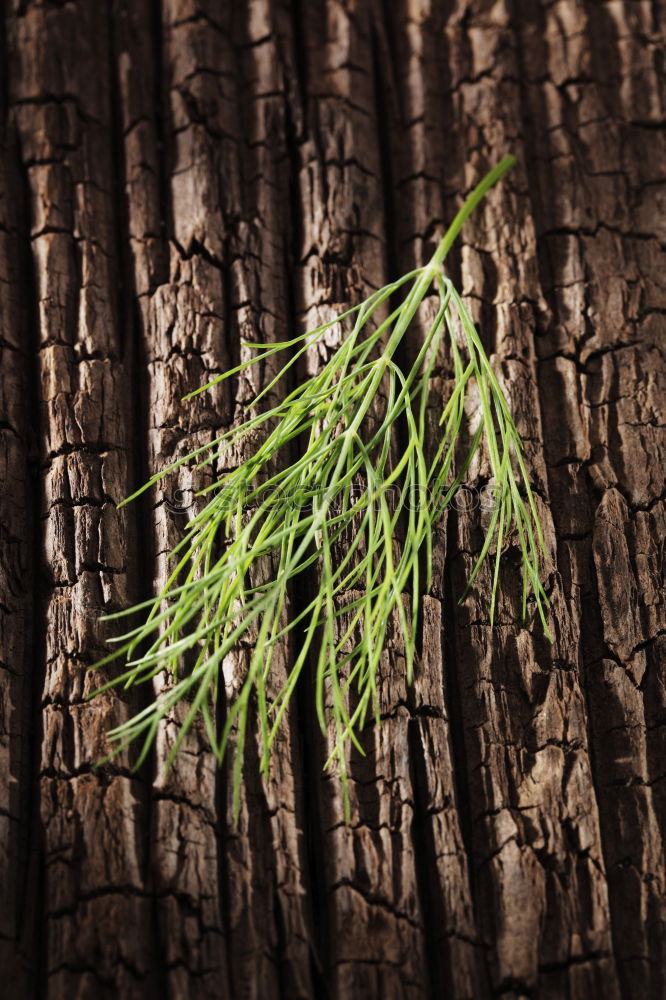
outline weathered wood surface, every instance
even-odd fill
[[[661,3],[586,0],[390,0],[218,3],[211,0],[7,0],[2,35],[0,167],[0,706],[0,969],[5,997],[334,998],[662,998],[666,993],[666,627],[664,609],[665,488],[666,144],[663,67],[666,12]],[[520,163],[472,220],[451,260],[517,416],[547,533],[554,644],[520,623],[514,557],[508,554],[497,623],[490,627],[483,578],[462,608],[455,603],[480,544],[479,513],[450,512],[437,535],[433,592],[424,599],[422,654],[412,689],[402,679],[399,629],[386,650],[382,728],[366,732],[367,758],[352,758],[352,825],[344,826],[339,787],[319,770],[325,743],[309,720],[307,695],[293,705],[268,784],[260,781],[250,752],[239,825],[232,821],[229,785],[196,729],[166,779],[159,768],[179,728],[177,717],[164,726],[148,766],[134,774],[129,755],[94,773],[106,730],[144,702],[146,693],[84,701],[94,681],[84,670],[104,649],[99,612],[148,596],[159,581],[194,485],[186,470],[143,502],[118,512],[114,504],[152,471],[241,418],[269,372],[254,373],[185,407],[179,398],[241,355],[240,339],[279,339],[425,259],[465,191],[508,150]],[[443,357],[433,384],[433,417],[446,394],[450,372]],[[240,650],[224,671],[230,689],[241,680],[247,651]],[[276,659],[277,682],[294,651],[287,643]]]

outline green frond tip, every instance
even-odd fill
[[[115,751],[140,741],[139,764],[149,752],[161,721],[178,710],[179,733],[169,755],[169,763],[197,718],[218,761],[234,747],[233,806],[239,815],[244,747],[249,734],[258,728],[262,771],[268,773],[272,746],[304,670],[313,671],[314,710],[329,747],[326,765],[339,773],[347,818],[349,814],[347,744],[363,752],[359,734],[368,719],[379,721],[378,675],[389,637],[397,627],[403,637],[406,679],[412,681],[421,594],[431,585],[433,527],[462,481],[477,450],[483,448],[492,469],[495,501],[481,550],[468,582],[488,591],[490,622],[495,618],[502,548],[511,536],[522,555],[523,613],[533,604],[547,633],[547,598],[539,573],[545,546],[538,511],[511,411],[462,297],[441,270],[446,254],[475,206],[515,162],[508,155],[473,189],[429,262],[374,293],[330,323],[277,344],[256,345],[257,355],[220,377],[229,377],[283,349],[288,359],[281,371],[262,391],[246,420],[152,478],[134,497],[183,464],[214,465],[232,449],[236,452],[251,432],[260,441],[249,458],[202,491],[206,506],[190,521],[172,556],[173,572],[155,599],[109,617],[121,619],[136,611],[142,622],[114,640],[114,650],[103,662],[124,656],[126,669],[101,687],[149,682],[164,671],[155,700],[109,734]],[[342,320],[350,330],[316,375],[285,389],[279,402],[267,407],[267,393],[287,375],[309,347]],[[428,418],[433,368],[446,347],[454,367],[453,388],[442,406],[438,439]],[[434,318],[410,369],[401,368],[396,354],[426,296],[432,296]],[[225,702],[224,721],[219,723],[224,665],[242,644],[245,667]],[[319,582],[299,608],[290,605],[293,583],[306,571]],[[468,433],[466,417],[472,386],[477,401],[474,433]],[[279,672],[272,659],[281,645],[290,658],[281,653]],[[494,552],[493,568],[481,575],[489,553]]]

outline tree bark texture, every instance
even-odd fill
[[[664,613],[666,216],[665,6],[645,0],[6,0],[2,37],[0,185],[0,505],[0,964],[4,997],[200,1000],[502,998],[641,1000],[666,996],[666,626]],[[351,757],[351,824],[345,825],[336,775],[321,772],[327,742],[313,723],[307,679],[282,729],[269,781],[258,778],[258,734],[251,737],[239,821],[232,818],[229,767],[219,768],[196,727],[168,776],[161,767],[178,732],[178,714],[162,727],[149,764],[134,772],[130,752],[96,772],[106,731],[145,704],[154,692],[113,693],[85,701],[100,680],[85,671],[106,649],[99,614],[152,595],[203,474],[181,469],[144,500],[118,511],[115,504],[153,472],[240,420],[271,372],[268,364],[185,405],[180,397],[251,352],[240,341],[278,340],[326,318],[427,258],[464,195],[490,165],[511,150],[519,163],[469,222],[447,265],[469,302],[515,415],[546,531],[554,643],[521,623],[516,550],[508,552],[496,624],[489,625],[487,574],[460,608],[456,602],[482,543],[478,512],[450,511],[436,532],[433,591],[425,597],[415,682],[405,686],[400,628],[394,629],[382,663],[381,727],[363,732],[367,755]],[[241,682],[249,652],[241,647],[224,667],[228,692]],[[444,362],[433,378],[433,420],[451,385]],[[295,651],[286,641],[274,660],[276,690]]]

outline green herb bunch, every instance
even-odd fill
[[[329,323],[284,342],[256,345],[257,355],[196,391],[200,392],[279,351],[289,351],[289,361],[255,399],[249,419],[154,475],[127,503],[184,463],[206,466],[249,435],[264,432],[253,456],[201,491],[207,500],[171,553],[173,568],[160,593],[152,600],[105,617],[113,621],[141,612],[143,623],[112,640],[114,651],[96,666],[126,656],[126,670],[97,690],[149,681],[165,669],[172,678],[151,704],[108,734],[116,753],[136,739],[143,741],[136,766],[145,759],[162,720],[183,699],[188,708],[168,760],[169,765],[199,714],[216,758],[221,762],[234,732],[234,807],[239,809],[244,747],[252,704],[256,705],[262,748],[261,768],[267,774],[272,743],[304,669],[314,671],[315,708],[324,733],[332,720],[336,743],[327,764],[337,760],[347,804],[346,741],[363,751],[358,736],[370,712],[378,720],[377,674],[391,620],[398,616],[404,640],[407,681],[413,678],[420,595],[430,587],[432,532],[483,440],[493,469],[495,502],[480,553],[467,585],[468,590],[494,546],[490,617],[493,621],[503,544],[509,534],[517,535],[523,564],[523,615],[531,593],[545,630],[547,598],[539,576],[543,537],[518,434],[504,396],[464,302],[442,270],[443,261],[466,219],[489,189],[516,161],[507,155],[468,196],[429,263],[388,284]],[[268,409],[260,409],[260,402],[331,326],[346,321],[354,326],[321,369]],[[440,417],[441,437],[435,448],[426,439],[426,415],[432,371],[443,339],[448,338],[454,366],[454,386]],[[244,639],[251,649],[246,677],[221,726],[217,722],[218,691],[224,658]],[[396,353],[427,293],[438,295],[438,310],[409,371],[396,363]],[[294,638],[295,656],[283,687],[270,698],[268,681],[275,647],[291,632]],[[317,568],[318,589],[306,607],[289,617],[285,613],[291,585],[308,567]],[[464,457],[458,456],[466,395],[473,382],[480,402],[480,421]],[[278,570],[267,579],[252,570],[268,556]],[[395,461],[395,430],[399,421],[406,430],[406,444]],[[386,399],[380,416],[370,419],[379,389]],[[298,458],[291,460],[297,443],[306,440]]]

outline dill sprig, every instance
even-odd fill
[[[127,668],[97,690],[146,682],[166,669],[170,679],[151,704],[108,734],[114,746],[110,756],[137,740],[141,741],[136,767],[146,758],[162,720],[182,701],[187,709],[166,763],[169,767],[197,716],[201,716],[213,752],[220,763],[234,733],[233,802],[239,811],[244,749],[251,707],[254,702],[261,734],[261,771],[268,774],[272,744],[304,669],[315,670],[315,710],[324,733],[332,720],[336,740],[326,766],[337,760],[348,815],[346,744],[350,741],[363,753],[358,734],[370,714],[379,723],[378,670],[391,622],[398,616],[404,642],[407,682],[413,677],[420,597],[431,585],[433,527],[459,487],[477,450],[484,442],[493,475],[495,500],[482,547],[464,593],[471,587],[490,551],[494,551],[489,620],[494,618],[503,545],[509,534],[516,534],[522,556],[523,616],[531,593],[547,635],[547,599],[540,577],[540,556],[546,548],[518,434],[506,400],[466,306],[441,267],[448,251],[475,206],[516,160],[508,155],[486,176],[465,201],[429,263],[384,286],[357,305],[318,328],[278,343],[251,345],[258,354],[195,391],[200,392],[279,352],[289,351],[289,361],[255,398],[247,420],[153,475],[125,504],[183,465],[209,466],[260,430],[260,442],[252,456],[198,493],[207,500],[171,553],[172,571],[157,597],[104,618],[114,621],[141,613],[143,623],[110,640],[115,649],[98,666],[124,656]],[[352,330],[317,373],[291,390],[277,405],[260,409],[270,392],[332,325],[350,321]],[[440,417],[441,436],[434,450],[425,430],[432,371],[442,343],[448,339],[454,367],[453,388]],[[244,639],[250,648],[247,674],[220,727],[217,721],[218,692],[224,659]],[[402,370],[395,357],[426,295],[435,292],[439,306],[410,370]],[[275,648],[293,632],[295,654],[283,686],[271,696],[268,682]],[[306,606],[288,618],[287,603],[292,582],[307,569],[317,570],[318,588]],[[480,403],[480,421],[465,454],[458,456],[467,393],[473,383]],[[406,430],[406,443],[395,460],[395,429],[399,422]],[[259,561],[272,556],[275,573],[255,573]],[[297,443],[306,440],[299,456],[292,458]],[[379,391],[384,403],[379,417],[376,412]]]

